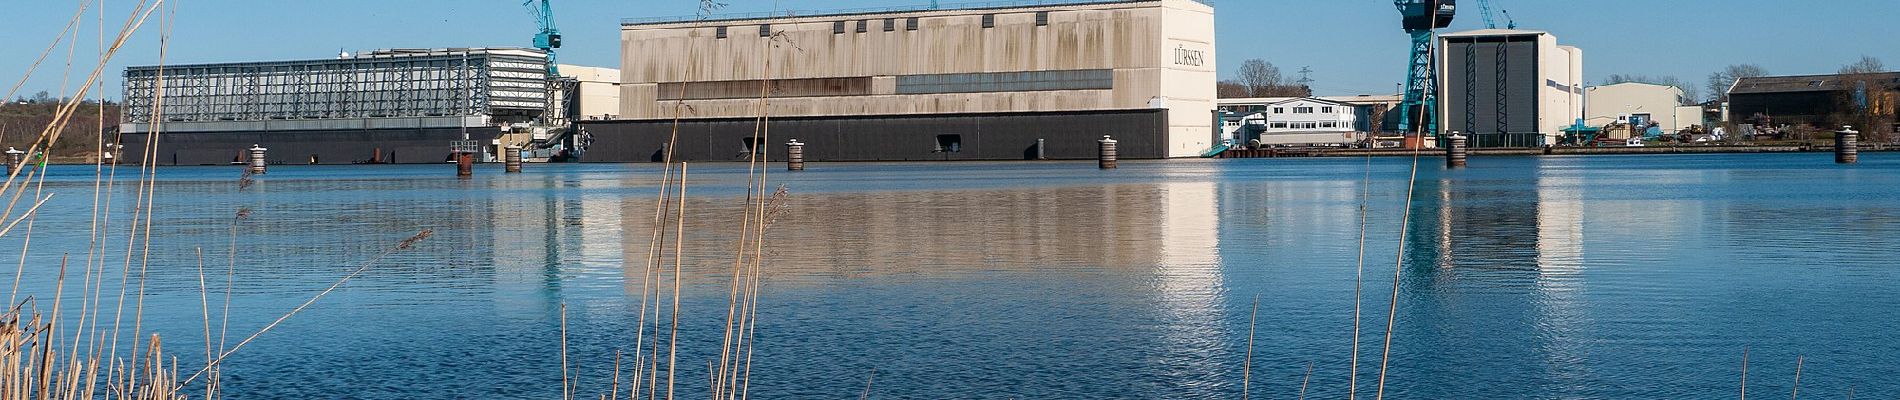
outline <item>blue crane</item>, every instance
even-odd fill
[[[1496,29],[1497,25],[1493,16],[1493,8],[1490,0],[1478,0],[1481,10],[1484,23],[1487,29]],[[1510,17],[1507,10],[1501,10],[1506,19],[1507,25],[1507,29],[1516,29],[1516,24]]]
[[[550,0],[526,0],[523,4],[535,18],[539,29],[534,40],[534,47],[546,52],[548,64],[548,76],[550,80],[559,76],[557,62],[556,49],[560,48],[562,43],[560,31],[556,26]]]
[[[1436,29],[1447,27],[1454,18],[1456,9],[1455,0],[1393,0],[1403,17],[1402,26],[1412,38],[1403,98],[1399,111],[1401,112],[1399,130],[1407,134],[1436,134],[1439,126],[1437,112],[1438,97],[1436,64],[1434,56]]]

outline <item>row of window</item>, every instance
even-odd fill
[[[1277,121],[1269,123],[1269,128],[1278,129],[1310,129],[1347,127],[1346,123],[1335,121],[1301,122],[1295,122]]]
[[[850,22],[855,22],[854,32],[859,33],[865,33],[869,31],[870,20],[859,20],[855,21],[835,21],[832,28],[833,34],[843,34],[847,32],[847,28],[851,26]],[[1049,11],[1038,11],[1036,15],[1036,26],[1047,26],[1049,22]],[[882,28],[883,32],[892,32],[896,30],[896,18],[883,18]],[[905,31],[915,31],[919,29],[919,17],[908,17],[905,22]],[[995,28],[995,14],[987,14],[982,16],[981,24],[983,28]],[[768,37],[772,35],[770,24],[761,24],[758,28],[759,37]],[[716,28],[716,38],[721,39],[728,38],[728,27],[721,26]]]
[[[1294,107],[1293,112],[1297,114],[1309,114],[1314,113],[1314,107]],[[1320,107],[1320,113],[1335,113],[1335,107],[1330,106]],[[1286,114],[1285,107],[1273,107],[1273,113],[1278,114]]]

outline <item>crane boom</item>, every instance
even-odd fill
[[[1487,29],[1496,29],[1497,25],[1493,16],[1493,9],[1490,0],[1478,0],[1483,21]]]
[[[555,23],[553,11],[551,5],[551,0],[526,0],[523,4],[535,18],[538,30],[534,40],[534,47],[547,53],[549,79],[552,79],[559,76],[557,62],[556,50],[561,47],[561,34]]]

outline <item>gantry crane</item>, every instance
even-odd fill
[[[1393,0],[1403,16],[1402,26],[1412,38],[1405,92],[1403,96],[1399,129],[1407,135],[1418,135],[1421,141],[1426,134],[1436,135],[1438,128],[1437,106],[1438,100],[1436,61],[1434,56],[1436,29],[1447,27],[1453,19],[1456,9],[1455,0]]]

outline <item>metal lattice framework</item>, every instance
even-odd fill
[[[130,67],[125,71],[123,119],[130,124],[154,123],[154,100],[162,86],[164,97],[162,117],[166,122],[245,121],[414,117],[451,117],[492,115],[539,115],[549,102],[546,58],[537,51],[521,49],[451,49],[443,50],[385,50],[352,57],[322,60],[165,66]]]

